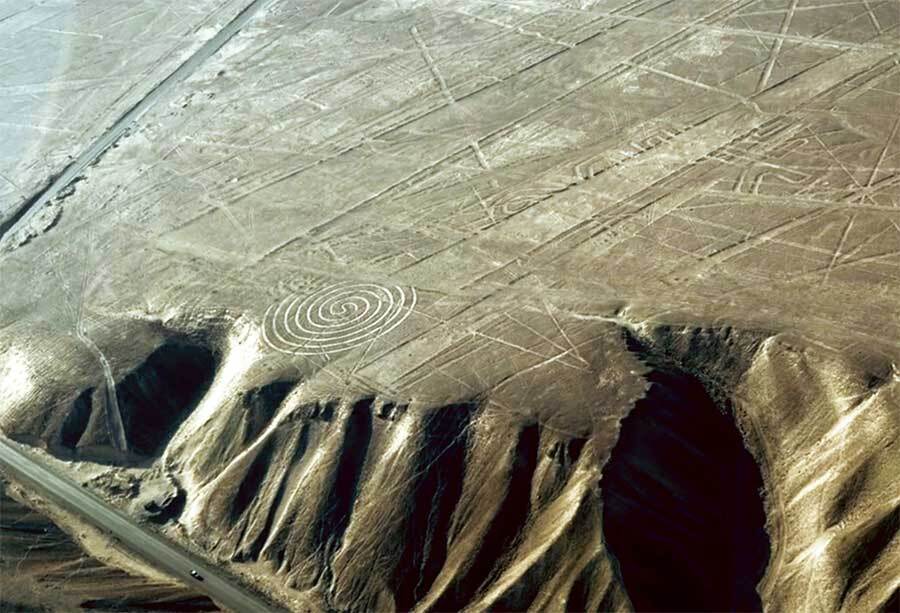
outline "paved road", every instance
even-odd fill
[[[123,115],[53,180],[48,187],[27,201],[4,222],[0,221],[0,240],[7,233],[27,224],[28,220],[39,213],[41,209],[83,173],[87,167],[105,153],[135,122],[144,113],[160,98],[192,74],[200,65],[214,54],[237,33],[268,0],[254,0],[246,4],[245,8],[174,71],[153,88],[136,104]]]
[[[146,531],[124,515],[68,479],[54,473],[21,452],[4,437],[0,436],[0,468],[21,483],[30,487],[39,495],[101,528],[119,539],[124,546],[173,576],[183,580],[187,584],[206,594],[222,607],[237,612],[254,612],[277,611],[258,597],[236,586],[227,578],[220,576],[215,568],[201,562],[178,547],[157,536]],[[205,578],[201,583],[190,576],[190,569],[195,569]]]

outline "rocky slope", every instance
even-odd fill
[[[595,321],[579,328],[567,325],[584,367],[543,369],[509,384],[521,367],[475,356],[446,365],[441,372],[456,382],[480,371],[483,385],[451,401],[405,400],[334,384],[327,369],[302,374],[259,356],[260,338],[251,326],[237,326],[230,335],[170,335],[157,331],[146,358],[118,376],[116,394],[125,425],[141,418],[141,429],[125,429],[129,452],[109,448],[116,465],[138,467],[134,491],[105,487],[105,493],[139,516],[137,489],[146,481],[145,520],[163,504],[194,546],[290,599],[290,593],[334,610],[759,610],[890,610],[897,598],[900,559],[898,453],[900,379],[891,364],[866,356],[841,356],[797,339],[758,332]],[[2,415],[4,431],[63,457],[102,448],[105,404],[83,404],[88,390],[97,399],[102,380],[70,390],[71,401],[41,410],[29,400]],[[76,416],[86,426],[79,439],[64,435]],[[140,414],[154,406],[165,418]]]
[[[889,1],[655,0],[409,0],[207,1],[183,8],[131,2],[13,2],[0,18],[10,56],[0,71],[0,379],[0,429],[75,476],[108,500],[300,610],[621,610],[666,607],[819,612],[896,610],[898,595],[898,372],[900,360],[900,77],[897,60],[900,13]]]

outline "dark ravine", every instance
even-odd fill
[[[116,392],[130,449],[139,455],[153,457],[160,454],[167,441],[208,389],[216,370],[216,357],[212,351],[199,343],[174,338],[167,340],[149,356],[145,361],[116,384]]]
[[[647,375],[652,387],[621,424],[619,439],[601,479],[604,507],[604,532],[612,554],[617,558],[626,587],[636,611],[754,611],[763,608],[755,587],[762,578],[770,553],[761,493],[763,485],[759,471],[729,415],[718,408],[697,380],[683,373],[656,370]]]
[[[332,412],[329,402],[294,409],[296,416],[250,443],[248,459],[230,463],[198,518],[206,528],[196,532],[199,542],[219,556],[239,563],[261,562],[299,591],[320,591],[328,606],[337,610],[423,609],[434,611],[457,610],[470,606],[492,590],[522,552],[523,541],[540,523],[558,521],[559,506],[578,491],[574,521],[596,537],[586,539],[573,527],[548,554],[542,566],[559,569],[574,562],[581,571],[581,584],[565,589],[581,600],[625,602],[609,583],[609,568],[590,579],[605,564],[596,550],[581,562],[567,559],[571,547],[589,553],[599,541],[600,519],[596,489],[578,476],[579,469],[588,471],[592,461],[585,439],[569,439],[533,423],[520,426],[473,401],[428,409],[399,407],[379,399],[338,400]],[[548,571],[535,569],[497,598],[497,609],[526,607],[537,598]],[[374,522],[382,527],[375,533],[365,527]],[[380,596],[374,585],[385,586]]]
[[[346,612],[744,610],[809,613],[866,613],[897,608],[900,559],[900,170],[897,44],[900,14],[890,2],[664,0],[481,2],[474,0],[194,0],[189,3],[19,0],[0,26],[5,36],[0,131],[0,464],[98,559],[147,577],[172,577],[234,609]],[[116,607],[102,590],[69,606]]]
[[[584,419],[581,431],[563,431],[537,419],[502,409],[486,394],[435,406],[372,395],[311,396],[308,381],[273,371],[268,384],[253,375],[227,395],[216,390],[216,374],[225,367],[219,349],[177,336],[166,337],[116,385],[127,424],[146,423],[145,431],[128,430],[131,447],[149,454],[123,461],[138,469],[150,458],[166,458],[132,484],[105,488],[108,496],[146,501],[147,521],[178,522],[212,561],[270,577],[280,588],[330,610],[524,610],[529,609],[673,611],[759,610],[788,597],[794,584],[777,573],[792,527],[778,500],[786,497],[776,444],[751,436],[764,408],[798,386],[789,366],[769,367],[772,360],[796,360],[796,346],[770,334],[732,329],[621,325],[622,352],[637,358],[647,390],[613,423]],[[823,507],[822,525],[842,535],[834,541],[844,574],[836,602],[855,607],[897,536],[897,507],[876,512],[860,524],[848,511],[868,503],[884,469],[879,455],[854,464],[832,501]],[[50,414],[47,440],[71,444],[86,422],[93,388],[85,388],[68,406]],[[221,397],[219,409],[194,431],[205,443],[187,439],[177,424],[188,424],[205,393]],[[890,380],[859,371],[859,387],[875,400],[892,389]],[[803,377],[818,369],[849,368],[808,352]],[[785,417],[785,428],[808,428],[811,412]],[[753,395],[761,388],[777,399],[761,403]],[[158,487],[143,494],[143,484],[163,475]],[[878,599],[888,607],[890,593]]]
[[[125,465],[145,464],[160,455],[168,440],[194,408],[210,385],[217,367],[217,355],[203,341],[174,336],[162,340],[143,361],[117,376],[114,389],[122,419],[128,452],[116,449],[107,413],[110,402],[107,387],[100,381],[86,387],[69,402],[52,407],[49,414],[35,415],[31,426],[8,434],[21,441],[39,443],[61,458]]]

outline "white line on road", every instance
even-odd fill
[[[273,612],[278,611],[258,596],[232,584],[232,579],[220,577],[220,571],[200,561],[179,547],[144,529],[122,513],[69,480],[49,470],[16,448],[16,444],[0,435],[0,468],[17,481],[32,488],[39,495],[118,538],[124,546],[157,567],[209,596],[220,606],[239,613]],[[196,570],[203,578],[202,582],[191,577],[190,570]]]

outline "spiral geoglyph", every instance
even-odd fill
[[[345,282],[332,285],[306,296],[291,295],[269,308],[265,315],[263,333],[266,343],[277,351],[297,355],[327,355],[345,351],[364,345],[393,330],[409,316],[416,304],[416,293],[414,288],[370,283]]]

